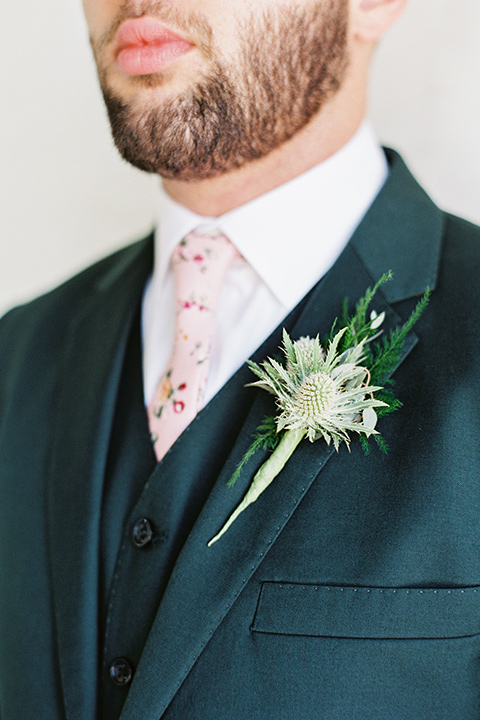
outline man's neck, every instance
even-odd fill
[[[202,216],[217,217],[244,204],[270,191],[307,171],[327,159],[343,147],[355,134],[364,118],[365,108],[363,102],[342,109],[342,97],[338,97],[332,106],[327,106],[321,114],[313,119],[305,128],[286,143],[262,159],[252,162],[238,169],[210,179],[197,181],[163,180],[164,189],[176,202]]]

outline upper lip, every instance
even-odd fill
[[[127,47],[137,47],[150,44],[160,44],[177,41],[182,41],[188,43],[190,42],[155,19],[144,16],[140,18],[129,19],[123,22],[118,31],[116,37],[115,54],[117,54]]]

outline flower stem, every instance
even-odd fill
[[[243,511],[251,504],[256,501],[273,480],[280,472],[298,445],[305,436],[307,432],[303,429],[298,429],[294,430],[286,430],[278,446],[268,459],[260,468],[254,477],[251,485],[244,498],[219,533],[208,543],[208,547],[212,546],[228,529]]]

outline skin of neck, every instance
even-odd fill
[[[291,180],[326,160],[344,146],[355,135],[366,114],[368,78],[371,54],[371,49],[357,47],[350,54],[350,63],[342,86],[305,128],[287,142],[264,157],[232,171],[213,178],[196,181],[162,180],[164,189],[173,200],[199,215],[210,217],[216,217],[243,205]]]

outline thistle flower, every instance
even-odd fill
[[[376,386],[368,386],[369,371],[360,364],[364,358],[364,347],[366,339],[343,353],[337,354],[337,347],[346,330],[342,329],[335,336],[329,345],[326,357],[319,339],[303,338],[293,343],[284,330],[283,344],[287,367],[270,358],[261,366],[249,362],[250,369],[261,379],[251,385],[267,390],[275,396],[280,413],[277,419],[277,430],[302,430],[311,442],[323,437],[328,444],[333,441],[336,451],[343,440],[348,446],[350,439],[346,431],[369,434],[375,433],[375,413],[372,409],[386,404],[373,398],[373,393],[383,388]]]
[[[307,336],[301,336],[293,345],[295,352],[295,356],[287,357],[287,371],[293,373],[298,372],[298,362],[297,358],[300,358],[306,373],[310,373],[315,371],[316,363],[316,352],[319,352],[319,359],[324,359],[324,352],[318,338],[313,339]]]

